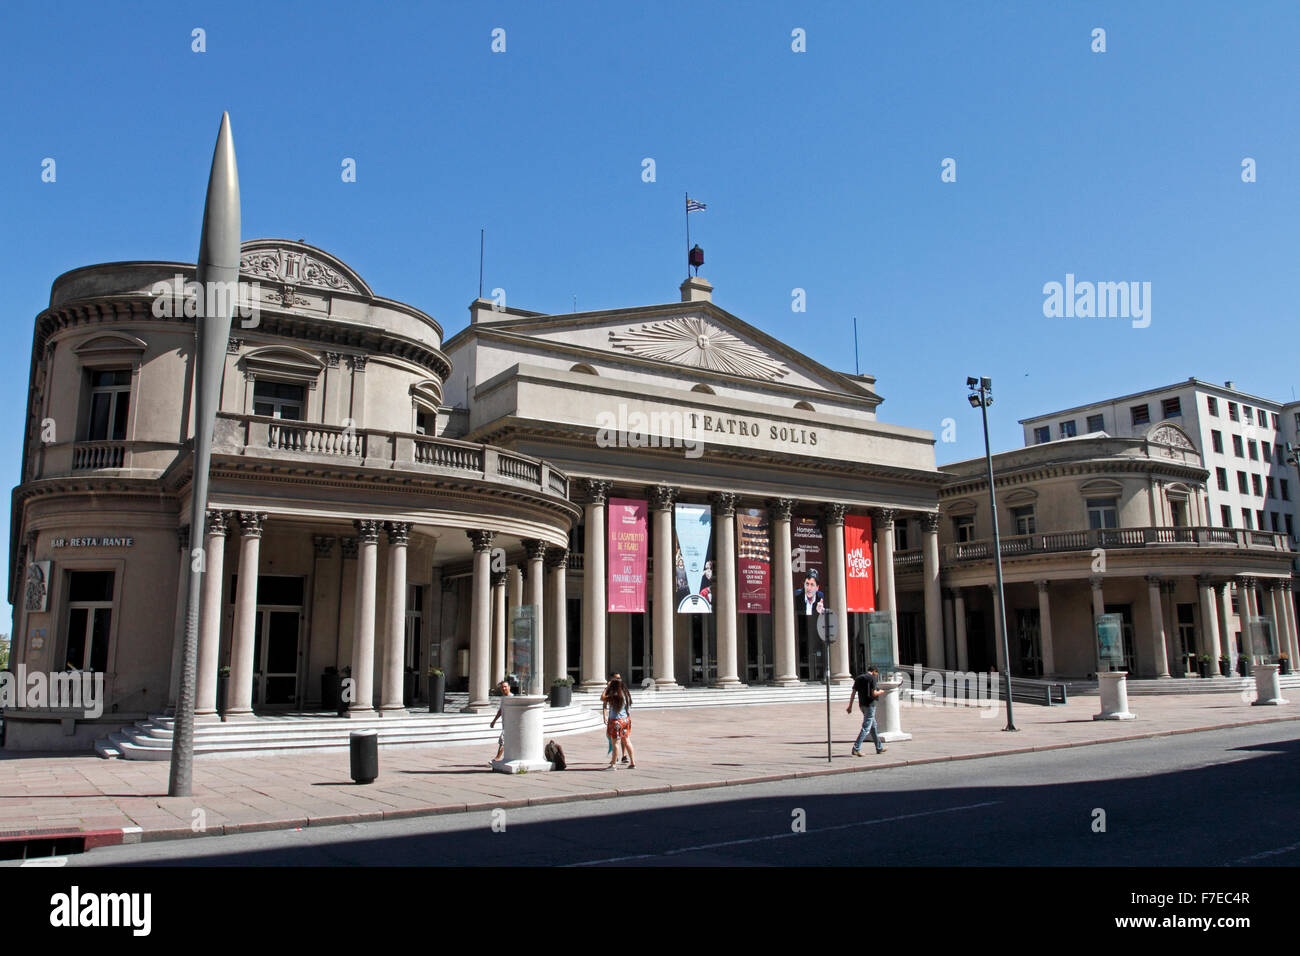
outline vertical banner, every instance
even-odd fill
[[[796,616],[816,615],[829,608],[826,593],[825,539],[819,518],[795,516],[791,521],[792,567],[794,595],[794,612]]]
[[[675,594],[679,613],[711,613],[713,575],[711,558],[712,526],[710,505],[677,504],[674,509],[677,545],[675,551]]]
[[[738,613],[770,613],[770,567],[771,561],[770,522],[766,511],[757,509],[737,510],[736,519],[738,540],[737,551]]]
[[[845,515],[844,535],[847,602],[847,611],[852,612],[875,612],[874,595],[875,590],[874,581],[872,522],[870,517],[858,515]]]
[[[610,498],[608,502],[607,597],[607,611],[618,613],[640,613],[646,611],[646,590],[648,539],[647,521],[648,507],[645,500]]]

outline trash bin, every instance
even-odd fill
[[[350,734],[350,771],[352,779],[359,784],[369,784],[378,777],[378,767],[377,730],[355,731]]]

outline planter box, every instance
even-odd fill
[[[339,707],[342,676],[336,672],[322,674],[321,681],[321,709],[327,711],[337,711]]]
[[[571,705],[572,693],[572,685],[557,685],[551,687],[550,698],[551,707],[566,707]]]
[[[1220,660],[1218,665],[1220,675],[1224,677],[1229,677],[1231,674],[1231,665],[1230,661]]]
[[[443,713],[445,704],[445,694],[446,678],[445,673],[428,677],[429,695],[429,713]]]
[[[1291,673],[1291,668],[1289,659],[1279,659],[1279,675],[1287,675]]]

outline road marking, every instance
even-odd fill
[[[21,867],[62,867],[66,865],[67,861],[67,857],[63,856],[55,856],[44,858],[37,858],[26,860],[21,863]]]
[[[935,815],[988,807],[996,805],[1001,801],[990,801],[980,803],[900,815],[809,830],[805,833],[787,832],[673,849],[658,853],[633,855],[567,864],[567,866],[589,866],[623,862],[667,856],[793,837],[833,832],[858,827],[871,826]]]
[[[1287,846],[1264,851],[1238,859],[1227,865],[1232,865],[1246,863],[1270,857],[1284,854],[1300,850],[1300,841]]]

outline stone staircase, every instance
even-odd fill
[[[290,752],[346,750],[351,732],[361,730],[377,730],[381,747],[410,746],[495,744],[501,729],[488,727],[495,710],[475,714],[414,712],[405,717],[342,718],[326,713],[302,713],[259,716],[251,721],[195,723],[195,756],[263,755]],[[100,757],[139,760],[169,760],[171,756],[174,717],[157,715],[95,742],[95,751]],[[546,708],[544,734],[547,738],[602,728],[599,711],[577,703],[567,708]]]
[[[826,696],[825,684],[806,682],[794,687],[756,685],[733,689],[720,689],[701,687],[682,688],[671,690],[658,690],[632,687],[633,710],[665,709],[683,707],[701,707],[804,703],[824,701]],[[573,703],[591,707],[599,717],[600,694],[574,691],[572,698]],[[852,684],[847,683],[831,687],[831,701],[847,702]]]

